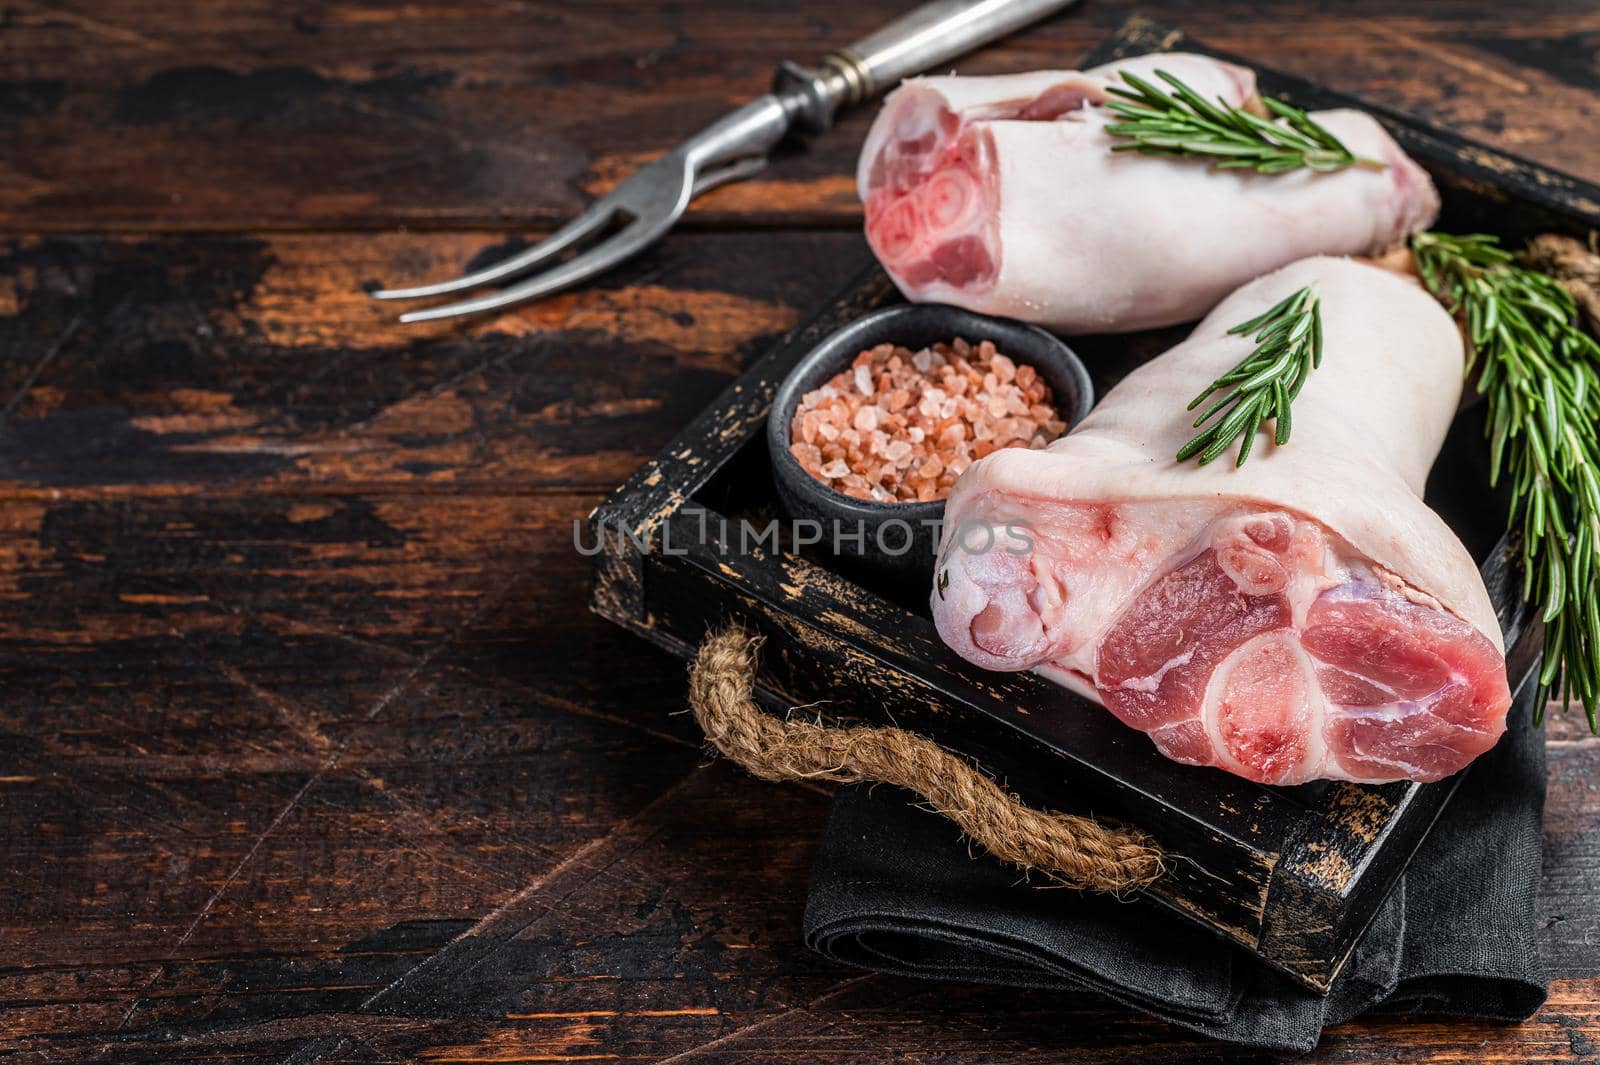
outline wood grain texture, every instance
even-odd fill
[[[847,171],[864,116],[757,182],[710,198],[684,232],[591,289],[471,325],[400,331],[357,293],[364,284],[445,273],[555,219],[699,122],[761,88],[777,58],[804,58],[876,25],[904,4],[288,4],[18,2],[0,15],[0,494],[0,1060],[22,1062],[772,1061],[1252,1061],[1096,999],[924,984],[835,969],[798,945],[799,917],[825,793],[759,783],[705,759],[684,715],[681,665],[586,612],[589,564],[572,550],[573,525],[752,359],[864,262]],[[1599,180],[1594,59],[1600,8],[1587,4],[1355,3],[1333,10],[1293,3],[1140,6],[1224,48],[1449,124],[1511,151]],[[1575,716],[1553,720],[1540,939],[1557,982],[1541,1015],[1517,1028],[1417,1019],[1360,1021],[1331,1031],[1313,1061],[1586,1061],[1600,1056],[1600,751]],[[1093,3],[963,67],[989,71],[1069,62],[1123,18],[1127,5]]]
[[[245,0],[223,6],[172,0],[19,0],[7,8],[0,39],[0,226],[14,231],[439,226],[540,227],[575,211],[585,198],[765,87],[780,60],[808,61],[879,26],[900,5],[829,0],[801,5],[719,0],[655,5],[636,0],[391,4],[378,0]],[[1600,6],[1591,1],[1519,3],[1513,15],[1495,0],[1444,0],[1406,5],[1370,0],[1339,4],[1151,1],[1139,12],[1181,26],[1213,46],[1429,119],[1557,168],[1584,175],[1600,169],[1600,140],[1573,132],[1596,127]],[[725,187],[694,207],[695,224],[854,225],[859,213],[849,175],[871,108],[855,112],[810,152],[790,157],[756,182]],[[961,62],[963,72],[999,72],[1068,65],[1120,23],[1132,5],[1090,2],[1015,40]]]
[[[767,236],[746,232],[679,234],[589,288],[474,322],[404,328],[360,289],[376,276],[457,271],[476,258],[503,253],[507,242],[491,234],[437,233],[398,235],[289,234],[174,238],[19,238],[0,242],[0,286],[13,312],[0,320],[0,340],[10,356],[1,366],[0,485],[15,491],[152,494],[218,489],[255,493],[310,486],[384,485],[385,490],[604,491],[622,480],[715,395],[735,371],[868,259],[864,244],[854,233],[801,233],[787,239],[779,262]]]

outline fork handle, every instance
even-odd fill
[[[794,127],[808,135],[827,131],[840,108],[866,99],[908,77],[941,65],[1069,6],[1077,0],[933,0],[853,44],[825,55],[814,71],[787,62],[780,68],[774,85],[779,95],[795,102]]]

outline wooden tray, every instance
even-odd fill
[[[770,399],[789,368],[824,335],[872,308],[901,299],[876,267],[854,278],[816,317],[780,342],[590,516],[604,547],[596,559],[593,609],[662,646],[688,657],[710,629],[734,618],[765,634],[760,693],[774,707],[823,702],[830,717],[891,723],[916,730],[969,755],[1035,805],[1111,816],[1144,827],[1171,853],[1185,857],[1147,895],[1324,993],[1456,784],[1320,784],[1288,789],[1258,785],[1217,771],[1175,764],[1102,709],[1033,675],[984,673],[943,647],[930,620],[926,585],[899,588],[812,550],[742,553],[732,533],[741,517],[760,525],[779,515],[762,431]],[[1446,232],[1495,232],[1514,244],[1539,231],[1582,233],[1600,225],[1600,190],[1422,123],[1257,67],[1263,90],[1309,108],[1358,105],[1378,114],[1405,149],[1430,170],[1444,195]],[[1542,648],[1543,630],[1518,601],[1519,575],[1504,535],[1504,501],[1489,496],[1480,404],[1459,416],[1434,471],[1426,496],[1477,557],[1503,627],[1513,690],[1528,681]],[[1124,337],[1074,339],[1102,394],[1127,371],[1185,335],[1180,328]],[[1140,53],[1181,48],[1232,59],[1149,22],[1135,18],[1083,61],[1085,67]]]

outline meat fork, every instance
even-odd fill
[[[385,300],[421,299],[478,289],[553,263],[535,276],[483,296],[404,313],[401,322],[416,322],[481,313],[550,294],[586,281],[657,241],[671,228],[694,197],[719,185],[749,177],[766,166],[768,153],[792,130],[809,136],[826,132],[840,108],[863,101],[897,82],[1007,35],[1075,2],[1066,0],[932,0],[849,47],[827,54],[815,70],[784,62],[776,74],[773,91],[730,113],[637,172],[543,241],[486,268],[437,284],[372,292],[374,298]]]

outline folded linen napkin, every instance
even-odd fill
[[[1454,1014],[1511,1021],[1527,1018],[1543,1003],[1548,988],[1533,931],[1546,774],[1543,730],[1530,726],[1531,683],[1511,711],[1512,727],[1497,748],[1477,761],[1370,926],[1328,997],[1318,995],[1146,900],[1122,901],[1027,883],[1014,868],[973,852],[948,821],[914,804],[915,795],[892,787],[857,785],[839,791],[816,858],[804,923],[807,945],[834,960],[868,969],[935,979],[1102,993],[1123,1004],[1221,1040],[1271,1049],[1310,1050],[1325,1027],[1370,1011]]]

